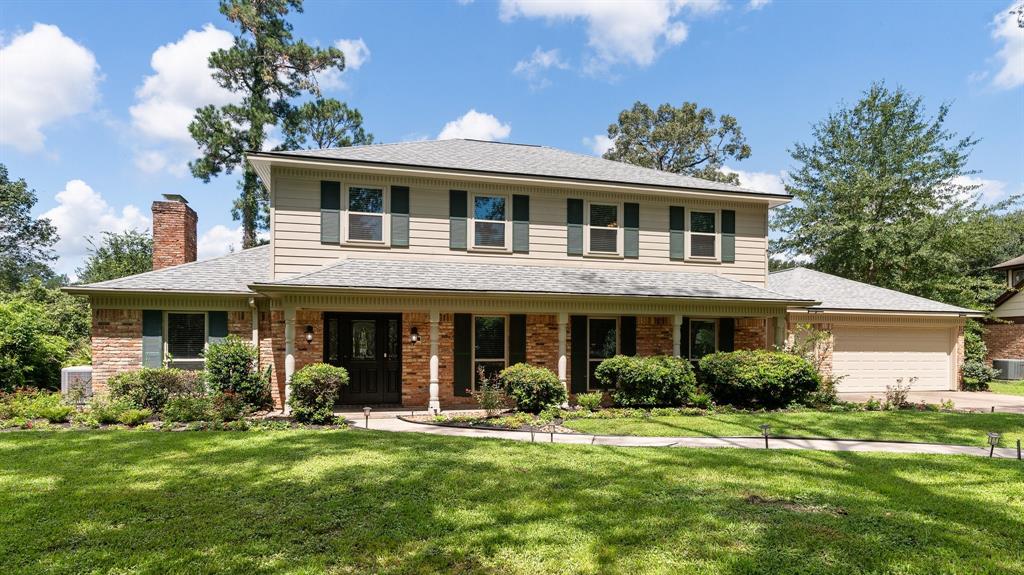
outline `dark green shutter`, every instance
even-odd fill
[[[320,211],[321,219],[321,243],[340,243],[341,211],[341,197],[340,182],[328,181],[321,181],[321,207]]]
[[[583,256],[583,200],[569,198],[567,201],[567,254],[571,256]]]
[[[450,237],[450,249],[455,250],[465,250],[467,237],[467,192],[460,190],[450,190],[449,195]]]
[[[735,235],[736,227],[735,218],[736,220],[736,214],[734,210],[722,210],[721,215],[722,232],[721,239],[721,248],[722,250],[721,261],[725,263],[730,263],[735,262],[736,239]]]
[[[472,314],[454,314],[454,395],[464,397],[470,395],[472,377],[473,379],[472,358]]]
[[[142,366],[149,368],[160,368],[163,364],[163,312],[159,310],[143,310],[142,339]]]
[[[587,326],[587,316],[570,316],[570,325],[571,349],[570,351],[571,371],[570,389],[572,393],[586,393],[587,389],[588,363]]]
[[[689,342],[690,338],[690,319],[683,317],[680,328],[680,358],[689,359],[690,355],[690,346]]]
[[[212,311],[207,313],[208,319],[208,343],[211,344],[223,342],[228,334],[228,313],[225,311]]]
[[[636,341],[637,337],[637,318],[634,316],[620,316],[620,339],[619,350],[622,355],[632,356],[636,355],[637,351]]]
[[[518,314],[509,316],[508,336],[509,356],[509,365],[513,365],[526,362],[526,315]]]
[[[409,247],[409,215],[410,211],[409,198],[409,188],[404,186],[391,186],[391,247]]]
[[[625,203],[623,207],[624,234],[623,241],[623,254],[625,258],[639,258],[639,204],[635,203]]]
[[[512,234],[512,246],[513,252],[520,253],[528,253],[530,244],[530,197],[526,195],[513,195],[512,200],[513,227]]]
[[[730,352],[734,350],[735,320],[734,318],[720,318],[719,323],[718,351]]]
[[[675,260],[681,260],[685,259],[685,208],[678,206],[670,206],[670,229],[669,233],[670,247],[670,259]]]

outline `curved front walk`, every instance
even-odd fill
[[[462,428],[411,422],[395,417],[369,419],[369,429],[394,432],[413,432],[447,436],[481,438],[491,438],[544,443],[579,444],[628,447],[676,447],[765,449],[764,438],[738,437],[659,437],[613,436],[539,432],[532,435],[528,432]],[[854,440],[769,438],[769,448],[828,451],[884,452],[899,453],[989,456],[988,448],[952,445]],[[992,457],[1004,459],[1015,459],[1017,455],[1016,448],[997,448]],[[348,423],[355,428],[362,429],[366,427],[364,418],[350,418]]]

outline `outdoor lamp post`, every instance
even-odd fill
[[[990,457],[993,457],[994,449],[998,444],[1001,434],[993,432],[989,432],[987,435],[988,439],[988,443],[990,446]]]
[[[768,444],[768,440],[770,428],[770,424],[764,423],[759,426],[762,432],[765,442],[765,448],[767,449],[769,448]]]
[[[372,408],[370,407],[364,407],[363,410],[365,421],[365,428],[368,429],[368,421]]]

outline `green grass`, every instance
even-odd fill
[[[1024,438],[1024,415],[1007,413],[977,414],[909,411],[849,412],[835,413],[809,411],[754,414],[747,413],[694,416],[653,417],[645,419],[578,419],[565,421],[565,425],[580,432],[608,435],[677,436],[761,436],[760,423],[771,424],[771,435],[776,436],[884,440],[973,445],[986,445],[986,433],[993,431],[1003,434],[1003,445],[1009,445],[1017,438]]]
[[[1024,396],[1024,380],[1023,380],[1013,382],[1007,381],[996,381],[990,382],[989,386],[991,392],[1003,394],[1019,395]]]
[[[392,573],[839,573],[1024,573],[1024,467],[1018,461],[949,456],[745,450],[648,449],[538,444],[407,434],[299,431],[231,433],[91,431],[0,433],[0,572],[5,573]]]

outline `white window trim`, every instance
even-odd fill
[[[511,195],[503,193],[469,192],[467,195],[468,206],[467,207],[468,221],[467,232],[467,246],[470,251],[507,253],[511,252],[511,214],[512,210]],[[477,220],[475,216],[475,199],[478,197],[495,197],[504,198],[505,202],[504,237],[504,246],[500,247],[494,246],[479,246],[475,244],[475,224]],[[481,220],[479,221],[493,222],[498,220]]]
[[[588,257],[600,258],[623,259],[624,233],[623,219],[624,217],[624,206],[622,202],[612,202],[590,201],[585,201],[584,214],[584,255]],[[618,224],[616,230],[617,231],[616,252],[599,252],[591,251],[590,246],[590,236],[591,226],[590,222],[591,214],[591,205],[605,205],[616,206]]]
[[[169,366],[169,323],[168,318],[170,314],[181,315],[204,315],[204,351],[209,348],[209,311],[183,310],[164,310],[162,318],[163,356],[162,363],[165,367]],[[205,361],[204,357],[188,358],[176,358],[173,360],[192,361]]]
[[[587,359],[587,369],[586,373],[587,391],[608,391],[607,389],[599,387],[592,387],[590,377],[590,363],[599,358],[591,358],[590,353],[590,324],[591,320],[608,320],[610,319],[615,321],[616,345],[615,355],[621,354],[621,318],[618,316],[586,316],[587,326],[587,334],[585,343]],[[602,361],[608,358],[600,358]]]
[[[390,247],[391,214],[390,207],[391,185],[385,185],[353,182],[355,183],[343,183],[342,211],[341,228],[343,243],[347,245],[373,247]],[[371,240],[353,239],[349,237],[350,226],[349,219],[350,214],[379,215],[382,219],[382,240]],[[364,212],[354,212],[349,210],[350,188],[360,188],[381,189],[383,198],[383,212],[379,214]]]
[[[476,325],[475,321],[477,317],[492,318],[502,318],[504,328],[503,341],[504,357],[500,360],[504,362],[505,367],[508,367],[509,346],[508,342],[509,316],[504,314],[472,314],[472,330],[471,345],[472,369],[470,390],[477,391],[476,387],[477,367],[478,361],[476,355]],[[499,359],[492,358],[490,359],[481,359],[480,362],[490,363],[499,361]]]
[[[700,357],[694,357],[693,354],[694,340],[692,328],[692,322],[711,322],[714,326],[714,352],[712,353],[719,351],[720,339],[720,322],[718,318],[690,318],[687,327],[689,331],[687,338],[689,348],[687,351],[687,358],[691,361],[697,361],[701,359]]]
[[[705,262],[721,262],[721,209],[691,208],[687,208],[685,214],[685,257],[684,261]],[[693,256],[692,253],[693,246],[692,235],[705,236],[709,236],[713,235],[715,239],[714,247],[715,253],[714,257],[700,256]],[[692,215],[695,213],[712,213],[715,217],[715,230],[714,234],[703,232],[691,232]]]

